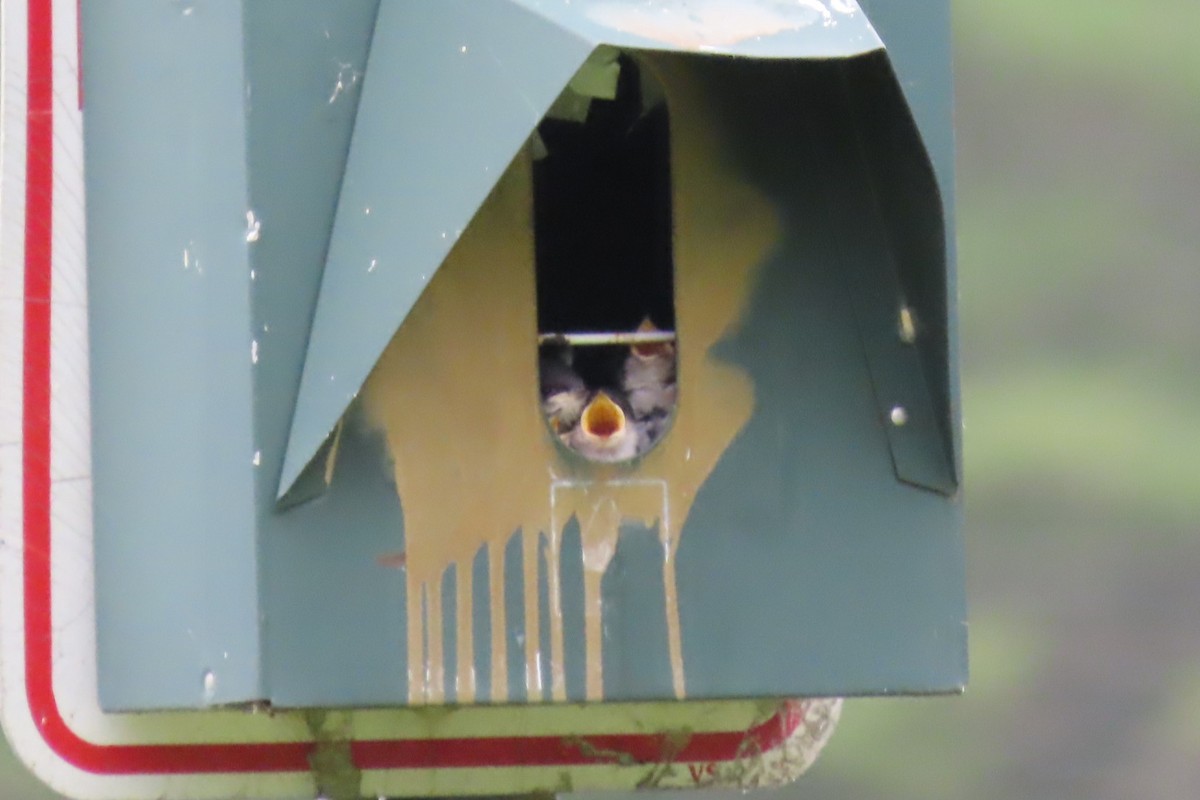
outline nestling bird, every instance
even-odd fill
[[[621,385],[628,397],[631,409],[635,418],[645,417],[657,411],[668,412],[674,408],[676,396],[676,361],[674,344],[670,342],[633,344],[623,366]],[[654,332],[658,330],[647,317],[638,328],[637,332]]]
[[[634,425],[619,393],[601,390],[596,392],[584,408],[579,419],[579,424],[561,436],[563,443],[590,460],[602,462],[618,462],[632,459],[645,448],[641,446],[639,429]]]
[[[632,345],[623,365],[620,385],[627,396],[635,426],[640,430],[641,453],[649,449],[665,432],[676,401],[676,353],[674,344],[670,342],[657,342]],[[658,330],[647,317],[638,328],[638,332],[650,332]]]
[[[542,411],[555,434],[563,434],[575,428],[578,423],[589,395],[588,389],[583,379],[573,368],[573,352],[566,340],[544,343],[539,351],[539,374]]]

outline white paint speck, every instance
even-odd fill
[[[256,340],[252,340],[251,349],[251,360],[252,364],[258,364],[258,341]]]
[[[328,103],[333,104],[343,94],[355,88],[362,77],[362,73],[354,68],[352,63],[339,62],[339,69],[335,81],[334,87],[328,99]]]
[[[261,450],[256,450],[252,458],[252,465],[256,467],[261,466]]]
[[[246,227],[245,240],[249,243],[253,243],[258,241],[260,237],[261,227],[261,222],[256,219],[253,209],[246,212]]]

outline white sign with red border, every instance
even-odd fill
[[[81,798],[296,797],[350,785],[363,797],[516,793],[544,789],[770,785],[791,779],[812,761],[837,717],[836,700],[487,708],[264,713],[251,709],[143,714],[105,714],[97,699],[93,601],[87,311],[81,86],[79,78],[78,0],[0,0],[3,17],[2,171],[0,179],[0,701],[5,732],[19,756],[41,779],[62,793]]]

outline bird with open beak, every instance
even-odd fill
[[[655,443],[665,432],[676,401],[676,352],[674,344],[670,342],[632,344],[622,369],[621,386],[627,397],[635,426],[639,429],[643,452]],[[658,330],[647,317],[636,330],[640,332],[652,332]]]
[[[589,397],[589,392],[584,380],[573,368],[573,350],[565,340],[547,342],[539,349],[539,376],[542,411],[552,430],[557,434],[567,433],[576,427]]]
[[[600,462],[617,462],[630,460],[645,449],[641,446],[639,429],[634,425],[623,397],[617,392],[610,390],[599,390],[594,394],[581,413],[578,425],[561,436],[562,442],[587,459]]]

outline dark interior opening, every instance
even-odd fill
[[[643,96],[643,76],[632,59],[622,54],[616,99],[592,99],[584,123],[548,118],[537,127],[547,153],[534,163],[534,215],[536,250],[538,327],[540,333],[633,332],[647,316],[658,329],[674,330],[671,190],[667,109],[663,102],[647,109]],[[613,370],[626,348],[594,347],[574,348],[574,366],[590,386],[610,385]]]

